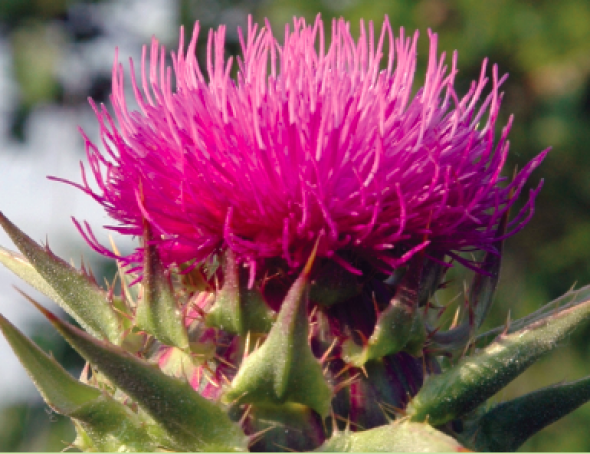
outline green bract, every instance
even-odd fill
[[[0,216],[1,223],[24,255],[2,249],[1,263],[67,309],[91,335],[64,322],[33,302],[63,336],[90,364],[92,373],[77,380],[0,315],[0,329],[50,407],[73,420],[78,436],[73,445],[83,450],[116,451],[244,451],[248,450],[395,451],[515,450],[533,434],[590,399],[589,379],[556,385],[490,408],[488,399],[590,318],[590,287],[572,293],[532,315],[503,328],[476,336],[474,325],[460,325],[453,330],[427,335],[423,320],[429,307],[419,304],[420,290],[430,265],[420,256],[393,287],[396,297],[382,303],[371,338],[346,336],[341,324],[333,330],[334,310],[347,312],[342,303],[319,304],[309,299],[315,259],[313,253],[301,273],[289,283],[277,313],[265,305],[265,293],[258,283],[249,288],[240,276],[240,268],[228,253],[221,267],[177,273],[164,269],[151,245],[148,227],[145,236],[146,258],[139,281],[129,288],[132,275],[122,274],[122,295],[100,289],[91,279],[69,266]],[[491,300],[497,277],[476,276],[469,296],[487,306]],[[456,360],[439,364],[438,358],[445,352],[452,355],[458,350],[473,352]],[[249,317],[249,309],[262,317],[257,321]],[[411,368],[424,363],[426,374]],[[496,276],[499,262],[489,262]]]

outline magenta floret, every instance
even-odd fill
[[[459,252],[494,249],[499,221],[518,196],[531,172],[543,161],[547,149],[526,165],[509,184],[501,174],[510,147],[507,139],[511,118],[496,142],[494,130],[501,101],[500,87],[506,76],[499,78],[496,65],[489,84],[484,60],[479,80],[473,82],[468,93],[460,98],[454,90],[457,53],[448,70],[444,54],[437,56],[437,35],[429,32],[430,48],[424,86],[413,92],[418,32],[409,38],[402,29],[395,40],[387,17],[376,41],[372,22],[355,42],[344,19],[333,21],[331,43],[326,49],[322,20],[318,17],[312,26],[296,18],[292,32],[287,25],[282,46],[273,35],[269,25],[260,29],[250,21],[246,38],[241,34],[242,56],[237,58],[237,80],[230,78],[233,59],[224,59],[225,26],[209,34],[206,76],[199,67],[195,54],[199,26],[197,22],[186,53],[182,29],[178,53],[172,53],[173,69],[165,65],[166,50],[154,38],[148,58],[144,47],[140,80],[136,80],[131,60],[132,87],[140,110],[130,112],[125,100],[123,67],[115,59],[111,97],[115,118],[103,107],[93,106],[100,124],[104,153],[85,136],[89,167],[99,187],[91,190],[84,171],[81,188],[104,206],[110,216],[121,224],[110,228],[127,235],[141,236],[144,217],[150,222],[161,257],[167,265],[204,260],[228,247],[253,270],[266,258],[282,258],[292,268],[302,265],[319,237],[318,256],[332,259],[352,271],[349,255],[360,256],[386,271],[398,267],[422,249],[457,258]],[[529,196],[528,202],[509,224],[507,236],[516,232],[529,220],[540,185]],[[110,252],[98,244],[87,227],[83,233],[91,245],[106,255]],[[139,247],[126,261],[140,263],[142,251]]]

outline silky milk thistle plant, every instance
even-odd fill
[[[246,34],[240,32],[242,53],[235,60],[224,56],[225,27],[209,33],[206,71],[199,66],[195,54],[200,25],[196,24],[186,50],[183,30],[169,67],[166,50],[155,40],[143,53],[138,77],[132,60],[129,73],[137,110],[128,108],[123,66],[114,58],[111,109],[93,104],[103,143],[96,145],[84,134],[87,156],[80,183],[69,182],[99,202],[115,222],[111,229],[140,239],[130,255],[121,255],[115,245],[99,244],[87,223],[75,223],[91,247],[119,264],[118,283],[101,288],[88,270],[76,270],[1,216],[0,223],[22,254],[1,249],[1,263],[62,306],[85,331],[64,322],[32,301],[70,344],[89,362],[78,381],[2,317],[0,328],[50,407],[72,419],[78,435],[71,446],[88,451],[409,451],[516,450],[528,437],[590,399],[590,378],[557,385],[493,406],[487,400],[590,317],[590,289],[572,292],[527,317],[482,334],[480,328],[491,305],[498,278],[504,240],[529,222],[541,184],[524,196],[522,209],[509,212],[548,151],[541,153],[509,179],[503,175],[512,118],[498,136],[495,132],[505,78],[484,62],[479,77],[465,94],[456,93],[457,53],[449,61],[437,52],[437,35],[429,33],[430,48],[423,87],[415,86],[417,33],[394,32],[386,18],[379,33],[361,23],[359,39],[354,39],[345,20],[333,20],[329,38],[319,16],[312,25],[297,18],[278,40],[268,24],[260,28],[250,20]],[[437,290],[445,286],[447,271],[455,265],[472,271],[458,321],[450,327],[441,321]]]

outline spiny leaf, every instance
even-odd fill
[[[443,259],[442,255],[440,256],[433,251],[429,252],[436,258],[436,260],[426,257],[423,258],[424,261],[418,296],[419,307],[425,306],[439,287],[441,280],[447,269],[443,264]]]
[[[127,304],[128,308],[136,307],[139,297],[139,290],[142,286],[140,284],[136,285],[130,285],[139,277],[131,273],[126,272],[125,267],[121,262],[117,261],[118,276],[120,279],[122,293]],[[112,238],[109,238],[113,252],[120,257],[120,253],[115,243]]]
[[[0,329],[48,405],[57,412],[78,421],[92,441],[95,448],[104,451],[120,450],[122,448],[127,451],[151,451],[158,446],[149,436],[138,417],[128,408],[97,389],[77,381],[54,360],[4,318],[0,314]]]
[[[590,284],[577,290],[570,290],[565,294],[548,303],[536,311],[528,315],[517,320],[511,320],[508,326],[500,326],[477,336],[474,343],[476,347],[480,348],[489,344],[494,338],[503,333],[509,334],[521,330],[525,329],[530,326],[561,310],[570,308],[590,299]]]
[[[394,299],[388,306],[379,316],[373,332],[367,344],[362,347],[356,344],[352,339],[348,339],[343,343],[342,350],[342,355],[345,362],[350,363],[356,367],[362,367],[367,361],[383,357],[401,351],[408,341],[414,322],[416,311],[398,300]]]
[[[205,399],[192,389],[186,382],[167,376],[156,367],[129,354],[117,346],[92,338],[82,331],[58,319],[50,312],[41,307],[37,306],[60,333],[77,351],[114,384],[137,402],[169,436],[174,449],[194,451],[247,451],[247,439],[238,425],[232,422],[224,410],[216,404]]]
[[[361,367],[369,360],[382,358],[388,355],[394,354],[402,350],[410,340],[416,320],[422,321],[417,309],[419,292],[423,266],[423,258],[421,253],[411,261],[409,268],[398,286],[395,296],[384,310],[378,315],[374,330],[366,345],[361,348],[350,339],[343,343],[343,359],[357,367]]]
[[[15,226],[0,211],[0,224],[36,272],[32,271],[16,254],[5,252],[0,253],[2,263],[34,287],[50,297],[59,296],[54,300],[82,326],[96,337],[108,339],[112,343],[118,344],[121,340],[122,330],[117,315],[107,300],[106,295],[99,287],[86,276],[56,256],[47,248],[43,248]]]
[[[410,331],[409,338],[407,342],[402,350],[416,357],[422,357],[424,346],[428,337],[423,317],[419,311],[416,311]]]
[[[502,258],[502,253],[504,244],[504,240],[494,242],[495,251],[486,253],[485,258],[480,268],[486,273],[475,273],[472,283],[469,290],[469,303],[472,307],[473,312],[469,321],[472,327],[472,332],[477,332],[485,320],[492,306],[496,288],[499,280]],[[496,234],[498,238],[504,238],[508,225],[509,209],[504,214],[498,226]]]
[[[277,319],[266,340],[261,347],[245,359],[229,390],[224,397],[228,402],[239,403],[258,403],[279,404],[290,402],[309,406],[323,416],[327,416],[330,410],[331,390],[323,375],[320,363],[314,356],[308,341],[308,328],[307,308],[309,285],[309,275],[314,256],[313,253],[305,268],[290,289],[283,302]]]
[[[267,306],[258,290],[248,288],[247,280],[235,259],[233,251],[229,250],[225,253],[223,267],[223,287],[217,291],[214,305],[207,314],[206,321],[207,325],[218,328],[230,333],[245,336],[248,332],[259,333],[269,333],[273,320],[273,311]]]
[[[487,252],[480,268],[486,273],[475,273],[469,289],[468,299],[470,312],[469,317],[459,326],[448,331],[440,331],[433,334],[430,340],[433,349],[441,348],[450,352],[463,351],[483,323],[492,306],[495,293],[499,278],[502,259],[503,240],[495,242],[496,252]],[[503,237],[506,231],[508,219],[508,210],[504,215],[497,229],[497,237]]]
[[[323,420],[318,414],[305,405],[287,403],[279,405],[253,405],[249,407],[246,423],[250,433],[261,433],[260,439],[250,446],[251,451],[261,452],[294,451],[298,452],[309,451],[321,445],[325,439]]]
[[[142,284],[144,293],[143,298],[139,299],[136,314],[136,322],[139,328],[151,334],[164,344],[175,346],[186,351],[189,346],[188,336],[182,320],[182,316],[173,294],[167,273],[162,265],[156,248],[151,242],[152,237],[148,223],[144,219],[144,263]]]
[[[482,351],[464,359],[440,375],[431,376],[405,410],[414,422],[427,421],[434,426],[443,424],[473,410],[519,375],[544,354],[554,349],[558,342],[578,327],[590,317],[590,300],[576,306],[546,317],[525,329],[509,335],[505,335]]]
[[[208,326],[216,327],[230,333],[243,335],[242,310],[240,302],[240,288],[238,264],[236,263],[234,255],[232,251],[228,250],[224,257],[223,265],[223,277],[224,281],[221,289],[217,291],[215,302],[209,311],[206,318],[206,322]]]
[[[482,416],[466,430],[465,439],[473,439],[474,448],[478,451],[491,451],[498,452],[515,451],[530,437],[548,425],[556,421],[590,400],[590,376],[573,382],[560,384],[541,389],[510,401],[504,402],[496,406]]]
[[[359,432],[335,432],[330,440],[315,451],[319,452],[456,452],[465,451],[465,448],[454,439],[427,424],[408,422],[398,422]]]
[[[64,308],[65,304],[59,295],[55,291],[41,276],[23,255],[4,248],[0,246],[0,262],[7,268],[34,288]]]

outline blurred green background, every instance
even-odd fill
[[[172,49],[177,45],[177,29],[182,23],[190,29],[198,18],[205,30],[221,23],[228,24],[229,53],[237,53],[236,25],[245,25],[249,13],[259,22],[267,16],[280,37],[284,24],[297,15],[312,20],[320,12],[324,20],[341,16],[351,21],[353,31],[358,30],[359,19],[376,21],[378,30],[386,13],[394,28],[421,29],[420,60],[424,65],[427,47],[426,30],[430,28],[439,33],[440,48],[449,54],[456,48],[459,52],[458,92],[464,94],[471,80],[478,77],[482,60],[487,57],[511,76],[504,86],[503,123],[512,112],[516,117],[511,136],[511,156],[507,168],[521,167],[546,146],[554,147],[542,167],[532,176],[531,186],[543,177],[546,183],[537,201],[535,218],[524,230],[507,242],[502,277],[495,307],[486,327],[502,323],[510,310],[511,318],[519,318],[564,293],[573,285],[590,284],[590,36],[590,2],[586,0],[373,0],[369,1],[351,0],[180,0],[176,1],[88,0],[0,0],[0,52],[6,53],[2,69],[10,82],[11,94],[0,101],[8,119],[4,140],[27,144],[28,122],[36,110],[50,105],[57,109],[90,111],[85,98],[105,101],[109,93],[111,62],[115,45],[122,45],[121,60],[125,60],[127,48],[137,53],[154,32]],[[53,451],[63,449],[74,437],[69,422],[51,412],[39,399],[0,406],[0,451]],[[572,380],[590,374],[590,329],[577,333],[557,351],[532,368],[499,394],[498,399],[506,399],[561,380]],[[521,450],[528,451],[590,451],[590,405],[586,405],[531,439]],[[82,362],[44,325],[27,326],[27,330],[45,348],[77,374]],[[139,23],[149,7],[167,14],[149,15],[151,22]],[[101,269],[103,261],[94,263],[96,273],[107,275],[113,270]],[[59,213],[65,224],[70,213]],[[84,147],[80,140],[80,160]],[[156,30],[149,31],[152,22]]]

